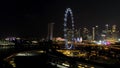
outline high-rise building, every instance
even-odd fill
[[[109,30],[109,25],[108,24],[104,25],[106,26],[106,30],[105,28],[107,34]]]
[[[53,29],[54,25],[53,27],[54,23],[49,23],[48,26],[48,34],[47,38],[48,40],[52,40],[53,38]]]
[[[116,32],[116,25],[113,25],[112,28],[112,32]]]

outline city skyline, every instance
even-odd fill
[[[120,7],[119,3],[120,3],[119,1],[94,1],[96,0],[88,1],[90,0],[83,1],[77,0],[75,1],[71,0],[59,1],[53,0],[49,1],[45,0],[46,1],[42,0],[43,1],[26,1],[16,2],[12,1],[5,3],[7,2],[2,2],[4,3],[0,5],[4,6],[1,10],[1,17],[0,21],[1,23],[0,28],[0,32],[1,36],[4,36],[4,34],[9,35],[27,37],[47,37],[47,31],[48,33],[47,27],[48,29],[48,23],[50,23],[54,22],[54,36],[59,36],[63,31],[64,16],[66,8],[70,8],[72,9],[75,25],[76,26],[75,28],[87,27],[92,29],[92,27],[97,25],[102,27],[103,28],[105,24],[116,25],[119,27],[120,23],[119,25],[120,19],[119,20],[120,15],[120,11],[119,7]]]

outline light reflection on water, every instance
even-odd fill
[[[0,60],[1,60],[6,57],[10,55],[14,52],[15,52],[14,46],[0,46]]]
[[[12,45],[3,45],[5,46],[1,45],[0,44],[0,49],[5,49],[14,48],[14,46]]]

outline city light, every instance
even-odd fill
[[[67,30],[68,27],[67,24],[68,13],[70,13],[71,20],[71,24],[72,28],[69,29],[73,29],[72,30],[71,34],[72,32],[71,37],[71,39],[69,39],[70,40],[72,41],[71,42],[75,41],[73,40],[74,38],[74,28],[75,30],[74,25],[74,21],[73,14],[71,8],[67,8],[64,15],[65,16],[64,19],[64,33],[65,45],[66,49],[70,49],[74,46],[73,45],[72,43],[71,46],[69,48],[68,43],[68,34],[69,34]]]

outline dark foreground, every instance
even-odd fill
[[[109,64],[99,63],[87,60],[87,61],[81,58],[74,57],[70,57],[66,56],[59,52],[57,52],[55,48],[49,46],[50,45],[51,45],[50,43],[44,44],[43,43],[39,45],[45,45],[43,46],[45,47],[33,45],[29,46],[20,46],[16,47],[12,46],[2,48],[1,46],[0,55],[0,68],[31,68],[29,67],[34,68],[120,68],[119,63],[111,64]],[[47,44],[48,46],[46,46]]]

